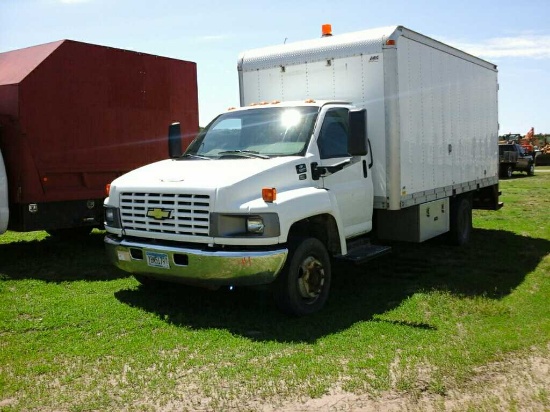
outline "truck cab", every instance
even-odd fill
[[[373,199],[372,178],[369,168],[372,164],[365,134],[365,112],[345,102],[307,100],[300,102],[262,104],[229,111],[217,117],[191,144],[182,156],[143,167],[112,182],[106,208],[107,248],[112,261],[119,267],[136,275],[137,279],[145,283],[158,279],[198,285],[221,286],[267,284],[278,280],[275,290],[276,301],[281,309],[292,314],[306,314],[318,310],[326,300],[331,277],[330,256],[347,254],[347,240],[369,232],[372,228]],[[285,276],[296,277],[293,281],[284,280]]]
[[[349,115],[355,109],[348,103],[310,100],[304,103],[276,103],[260,106],[250,106],[242,110],[235,110],[219,117],[193,142],[185,154],[186,157],[195,156],[215,160],[252,158],[265,160],[276,159],[284,159],[284,168],[292,169],[293,173],[279,190],[291,188],[312,187],[330,192],[333,201],[338,202],[340,214],[337,219],[344,233],[349,237],[370,231],[372,227],[372,205],[373,201],[372,180],[367,172],[365,156],[352,156],[348,150],[350,135]],[[365,207],[355,207],[359,200]],[[267,179],[264,184],[270,185]]]

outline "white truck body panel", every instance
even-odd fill
[[[367,109],[368,117],[367,131],[374,153],[373,183],[376,208],[394,210],[498,183],[498,165],[494,160],[498,149],[497,74],[496,66],[487,62],[400,26],[383,28],[248,51],[239,56],[239,76],[242,106],[261,101],[338,98]],[[387,45],[386,40],[393,40],[395,45]]]
[[[7,175],[2,155],[0,151],[0,234],[5,232],[7,230],[9,219],[8,189],[8,184]]]

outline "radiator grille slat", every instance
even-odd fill
[[[198,236],[209,236],[209,226],[210,196],[199,194],[175,194],[132,192],[123,192],[120,199],[122,225],[124,229],[148,232],[176,234]]]

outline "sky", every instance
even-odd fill
[[[214,116],[230,107],[239,105],[237,59],[240,52],[250,49],[320,37],[322,24],[331,23],[335,34],[344,33],[392,25],[401,25],[490,61],[499,67],[499,134],[512,133],[525,134],[533,126],[536,133],[550,133],[550,0],[462,0],[458,1],[412,0],[405,1],[357,0],[279,0],[275,1],[255,0],[220,1],[202,0],[0,0],[0,52],[66,39],[125,49],[197,62],[200,125],[205,126]]]

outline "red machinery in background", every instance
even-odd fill
[[[190,142],[199,129],[196,63],[67,40],[55,42],[0,54],[0,159],[4,159],[6,176],[0,176],[0,190],[6,191],[9,205],[9,229],[19,231],[47,230],[51,233],[87,232],[102,225],[104,190],[106,184],[125,172],[168,156],[166,137],[167,128],[173,121],[181,124],[184,146]]]

